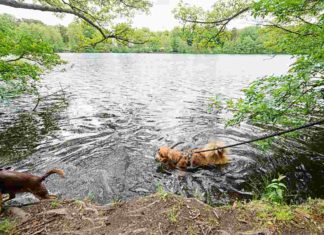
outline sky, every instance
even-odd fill
[[[133,26],[139,28],[146,27],[153,31],[170,30],[180,23],[173,17],[172,11],[177,5],[180,0],[150,0],[153,2],[153,6],[150,11],[149,15],[143,14],[135,16],[133,22]],[[56,17],[53,13],[37,11],[33,10],[19,9],[14,8],[0,5],[0,13],[6,13],[14,15],[17,18],[21,18],[34,19],[42,21],[46,24],[50,25],[54,25],[61,24],[67,26],[73,20],[73,16],[67,15],[63,18]],[[204,9],[208,9],[218,0],[184,0],[185,4],[186,3],[203,7]],[[241,28],[251,24],[250,21],[239,19],[232,22],[229,26],[229,28],[235,27],[237,28]]]

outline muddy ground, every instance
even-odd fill
[[[68,234],[94,234],[124,234],[155,234],[159,235],[168,234],[252,234],[324,234],[324,200],[313,200],[298,206],[281,206],[259,201],[253,201],[248,203],[236,202],[232,205],[220,207],[212,207],[193,198],[185,198],[164,192],[160,192],[151,196],[139,198],[126,202],[117,201],[111,204],[103,206],[96,205],[89,200],[45,201],[32,205],[19,208],[7,207],[2,215],[2,221],[0,227],[7,234],[55,234],[59,235]]]

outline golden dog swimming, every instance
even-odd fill
[[[223,165],[229,163],[228,151],[225,149],[217,149],[224,146],[223,142],[214,141],[207,144],[204,148],[200,149],[191,149],[184,152],[170,148],[165,146],[158,149],[156,156],[156,160],[166,165],[170,169],[175,169],[186,170],[189,166],[196,167],[200,167],[218,165]],[[211,149],[215,149],[217,150],[202,152],[199,151],[210,150]]]

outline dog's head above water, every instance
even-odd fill
[[[170,150],[172,150],[168,147],[164,146],[162,147],[160,147],[157,152],[155,158],[155,160],[160,162],[163,163],[167,163],[169,159],[168,155]]]
[[[186,155],[181,152],[181,151],[167,147],[163,146],[165,147],[160,147],[157,152],[155,159],[165,165],[170,169],[173,169],[177,168],[182,170],[186,170],[187,167],[190,166],[190,160],[189,156]]]

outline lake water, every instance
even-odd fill
[[[316,142],[323,142],[323,135],[309,134],[306,139],[290,143],[285,146],[275,146],[265,153],[261,152],[252,145],[243,145],[230,150],[231,163],[227,166],[196,170],[183,176],[177,170],[167,174],[159,170],[159,164],[153,160],[158,146],[174,144],[181,141],[188,145],[202,147],[210,140],[217,139],[229,144],[247,140],[265,134],[261,129],[244,124],[239,127],[224,128],[224,119],[231,114],[208,110],[209,98],[216,95],[224,99],[242,97],[241,89],[254,80],[267,75],[277,75],[286,73],[293,60],[290,56],[244,55],[185,55],[163,54],[61,54],[68,63],[58,67],[44,76],[40,91],[42,98],[34,113],[36,99],[32,97],[23,97],[1,106],[0,137],[0,153],[3,157],[1,166],[8,165],[19,170],[28,170],[40,175],[52,167],[64,168],[67,178],[63,180],[53,176],[46,183],[50,191],[65,198],[83,198],[88,196],[100,203],[106,203],[118,199],[127,199],[155,192],[158,185],[162,185],[166,190],[185,195],[198,197],[212,203],[226,203],[236,196],[248,197],[255,178],[271,174],[275,176],[279,172],[288,175],[287,183],[291,190],[302,196],[307,190],[310,195],[323,196],[323,148],[318,148]],[[298,151],[291,152],[292,147]]]

